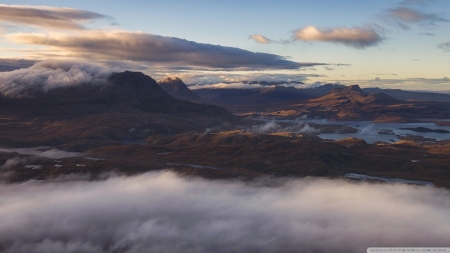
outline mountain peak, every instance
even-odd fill
[[[189,89],[183,81],[179,78],[175,76],[168,76],[158,81],[158,85],[173,97],[182,100],[198,103],[203,104],[207,104],[207,101],[206,101]]]
[[[353,93],[351,94],[357,93],[361,95],[367,95],[360,87],[359,85],[350,85],[352,86],[348,86],[336,87],[332,89],[331,93],[345,93],[343,94],[349,93]]]
[[[362,92],[363,92],[359,85],[350,85],[352,86],[348,86],[347,89],[351,91]]]
[[[167,77],[166,77],[158,81],[158,84],[164,84],[175,83],[179,83],[184,85],[184,82],[179,78],[175,76],[169,76]]]

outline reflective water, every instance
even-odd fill
[[[327,133],[319,134],[318,136],[324,139],[328,139],[337,140],[351,137],[364,139],[368,143],[372,143],[376,141],[391,142],[401,141],[400,140],[399,136],[405,136],[410,135],[417,136],[421,136],[425,138],[431,138],[437,140],[437,141],[450,139],[450,133],[420,132],[402,129],[403,128],[413,128],[422,127],[434,130],[438,130],[438,129],[450,131],[450,126],[439,126],[431,122],[409,123],[377,123],[369,121],[331,121],[324,119],[317,120],[311,119],[284,120],[276,119],[256,119],[265,122],[280,122],[296,124],[315,123],[325,125],[329,124],[336,125],[345,125],[360,130],[356,133],[349,133],[345,134],[335,133]]]

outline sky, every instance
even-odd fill
[[[450,90],[450,1],[440,0],[378,0],[364,1],[350,0],[334,1],[328,0],[306,1],[208,1],[204,0],[184,1],[82,1],[9,1],[5,0],[0,6],[0,71],[7,71],[27,67],[39,61],[71,58],[99,63],[114,69],[141,71],[158,80],[171,75],[180,76],[187,84],[237,82],[258,80],[273,81],[302,81],[306,83],[326,83],[359,84],[363,86],[396,88],[416,90]]]

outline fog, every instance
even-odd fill
[[[35,182],[19,185],[0,185],[0,214],[3,218],[0,222],[0,248],[5,252],[210,252],[365,252],[367,247],[382,246],[447,246],[450,235],[450,191],[442,189],[402,185],[370,185],[310,178],[294,180],[268,178],[251,182],[207,180],[180,177],[170,172],[158,172],[132,177],[114,177],[101,181],[59,181],[40,183]]]
[[[38,93],[44,93],[56,88],[67,87],[73,87],[83,85],[104,85],[113,71],[112,69],[98,64],[90,63],[74,60],[67,60],[61,61],[55,60],[38,62],[31,67],[0,73],[0,92],[3,96],[16,98],[25,97],[31,97]]]
[[[321,129],[317,129],[311,126],[307,123],[305,122],[301,122],[294,124],[293,124],[286,126],[282,126],[278,124],[274,121],[271,121],[264,124],[252,125],[244,129],[245,131],[257,134],[263,134],[281,132],[290,132],[299,134],[306,133],[310,133],[312,134],[319,133]]]
[[[58,149],[45,146],[37,146],[39,147],[27,148],[0,148],[0,152],[6,152],[11,153],[13,152],[18,153],[24,155],[32,155],[53,159],[58,159],[72,157],[77,156],[81,153],[75,152],[71,152],[60,150]]]

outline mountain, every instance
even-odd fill
[[[143,138],[156,133],[160,134],[193,131],[203,131],[207,128],[226,125],[238,119],[225,109],[212,105],[203,105],[173,98],[158,85],[156,81],[142,73],[125,71],[126,72],[112,74],[106,83],[100,84],[81,85],[74,87],[66,87],[54,89],[47,92],[35,92],[32,97],[18,98],[0,97],[0,118],[4,119],[0,123],[0,140],[32,143],[49,145],[68,142],[74,140],[117,140]]]
[[[349,86],[345,86],[333,88],[333,89],[329,94],[316,99],[312,101],[323,102],[328,103],[332,101],[343,104],[354,103],[359,103],[365,105],[377,103],[383,104],[387,104],[397,102],[398,100],[386,94],[382,93],[376,93],[368,94],[363,91],[358,85],[353,85]]]
[[[270,87],[258,89],[200,89],[194,90],[195,93],[211,102],[215,104],[236,112],[259,111],[267,109],[297,102],[309,99],[311,96],[307,94],[301,89],[297,89],[293,87],[273,86],[275,87]]]
[[[186,85],[180,78],[176,77],[167,77],[163,79],[158,81],[158,85],[173,97],[178,99],[197,103],[204,104],[211,104],[211,103],[202,98],[198,95],[189,89]]]
[[[109,78],[108,83],[100,85],[84,85],[73,87],[67,87],[51,90],[45,93],[35,93],[33,97],[25,98],[1,98],[1,106],[4,108],[8,107],[12,110],[20,110],[24,113],[31,113],[35,115],[60,114],[68,116],[73,116],[97,113],[128,112],[138,111],[158,113],[177,114],[196,114],[229,115],[231,114],[224,109],[213,105],[202,105],[174,98],[165,91],[150,77],[138,72],[125,71],[121,73],[115,73]]]
[[[370,88],[363,88],[362,90],[368,93],[379,92],[381,92],[400,100],[408,100],[427,101],[446,102],[450,102],[450,95],[430,92],[418,91],[409,91],[398,89],[390,89]]]
[[[286,110],[296,111],[298,113],[307,114],[311,117],[321,117],[339,120],[364,120],[387,121],[408,121],[416,119],[428,118],[435,119],[446,119],[450,117],[450,103],[437,102],[431,101],[409,101],[399,100],[384,93],[375,93],[367,94],[357,85],[336,87],[327,95],[286,107]]]

